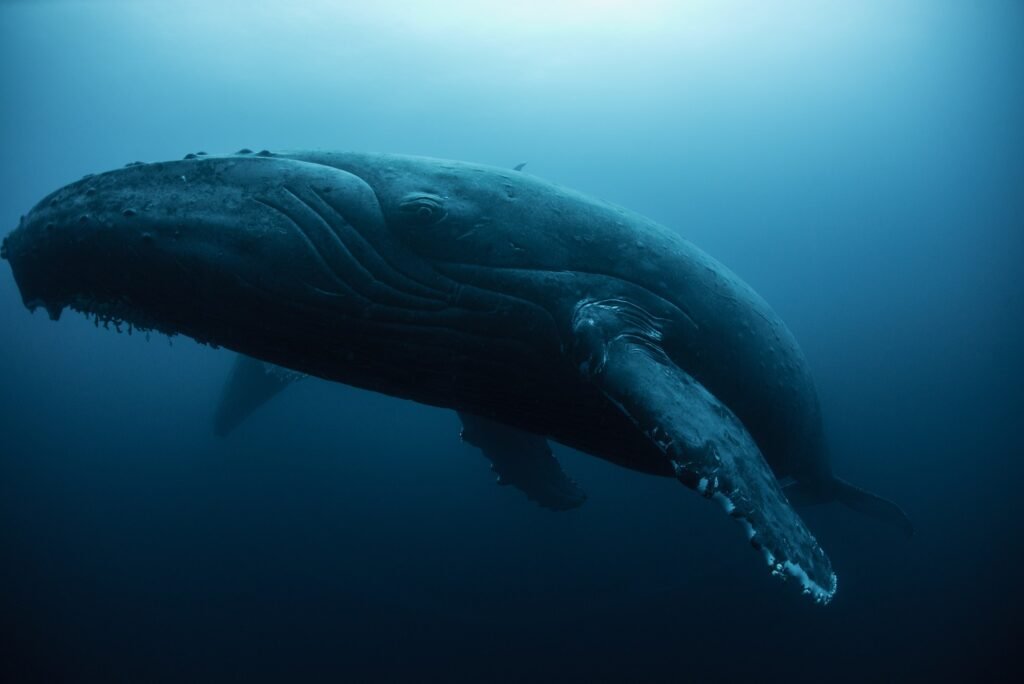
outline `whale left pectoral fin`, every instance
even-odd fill
[[[289,370],[242,354],[238,354],[223,388],[214,419],[215,433],[222,436],[227,434],[235,428],[257,409],[279,393],[289,385],[305,376],[298,372]]]
[[[822,603],[830,601],[836,589],[836,577],[826,555],[789,503],[750,434],[732,412],[696,380],[672,362],[660,348],[660,334],[655,325],[647,325],[635,311],[624,311],[621,303],[594,302],[578,307],[574,321],[575,351],[582,374],[592,382],[665,454],[680,482],[721,503],[729,514],[743,524],[753,546],[763,551],[774,576],[798,578],[805,593]]]
[[[561,511],[579,507],[585,502],[586,496],[582,489],[564,472],[552,453],[547,441],[544,437],[523,431],[489,419],[460,411],[459,416],[463,425],[462,440],[480,449],[491,462],[500,484],[510,485],[523,492],[530,499],[545,508]]]

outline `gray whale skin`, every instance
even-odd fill
[[[794,577],[802,591],[820,603],[831,600],[837,580],[826,554],[790,504],[837,501],[910,531],[906,516],[894,504],[843,482],[831,473],[815,386],[797,341],[772,309],[733,273],[676,234],[637,214],[513,170],[411,156],[321,152],[241,153],[230,155],[190,155],[181,161],[141,164],[87,177],[46,196],[4,241],[2,255],[9,261],[26,307],[44,307],[55,320],[66,306],[120,324],[186,336],[292,371],[459,411],[466,439],[483,449],[503,478],[550,508],[572,508],[584,498],[550,455],[547,438],[635,470],[673,478],[721,506],[739,522],[778,578]],[[236,418],[280,387],[273,381],[254,384],[243,363],[234,392],[253,392]]]

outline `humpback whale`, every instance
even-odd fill
[[[838,501],[909,531],[910,523],[898,506],[840,480],[831,470],[817,393],[807,362],[791,332],[769,305],[735,274],[674,232],[645,217],[524,173],[462,162],[387,154],[245,151],[227,155],[192,154],[179,161],[131,165],[69,184],[41,200],[2,243],[26,307],[44,307],[55,320],[66,307],[107,320],[223,346],[285,373],[243,366],[222,420],[225,429],[283,386],[289,373],[314,376],[460,412],[465,439],[488,454],[500,475],[546,506],[569,509],[582,501],[582,492],[561,470],[547,445],[549,439],[634,470],[673,478],[719,505],[740,524],[775,576],[795,579],[805,595],[826,604],[838,586],[829,558],[789,502]]]

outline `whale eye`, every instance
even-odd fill
[[[428,225],[436,223],[444,219],[446,215],[441,197],[433,195],[417,193],[406,197],[400,202],[399,207],[404,217],[409,221],[419,225]]]

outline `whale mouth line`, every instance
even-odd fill
[[[44,309],[52,321],[58,321],[66,308],[81,314],[93,322],[95,326],[113,330],[118,333],[126,332],[130,335],[134,332],[147,333],[154,332],[164,334],[170,337],[177,335],[180,331],[147,314],[143,308],[136,305],[127,297],[111,298],[82,294],[78,294],[60,300],[36,298],[24,302],[26,307],[33,313],[40,308]]]

